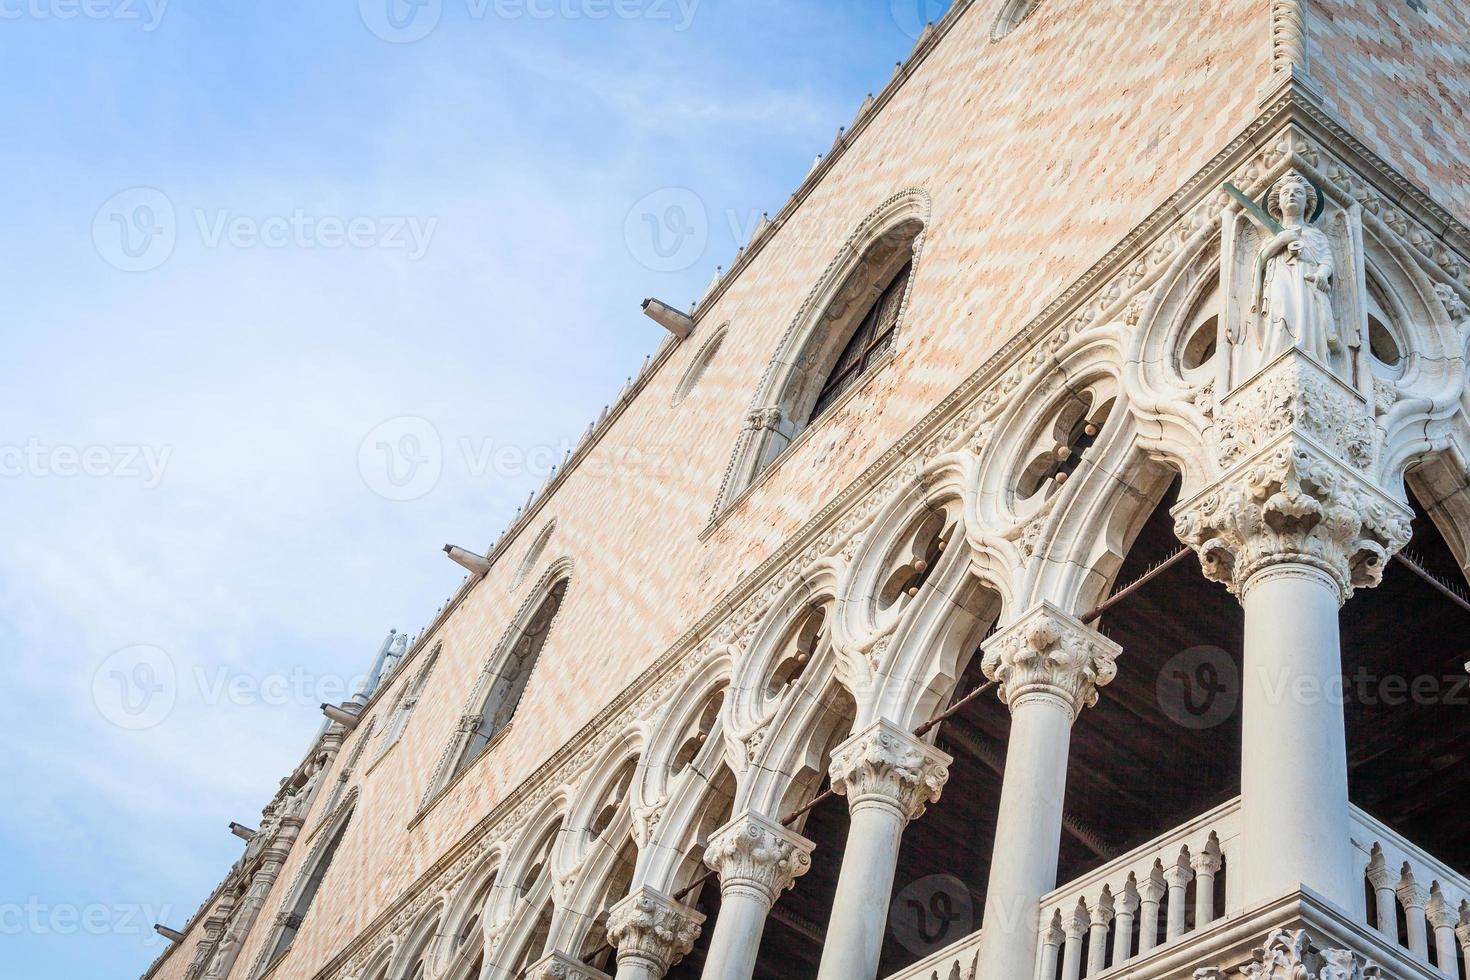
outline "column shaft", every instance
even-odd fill
[[[1246,904],[1258,904],[1304,885],[1343,908],[1353,909],[1355,890],[1362,890],[1352,872],[1347,764],[1338,615],[1340,591],[1331,577],[1310,565],[1272,565],[1253,576],[1244,589],[1245,630],[1242,755],[1242,813]]]

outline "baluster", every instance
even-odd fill
[[[1089,929],[1090,922],[1085,903],[1079,898],[1077,905],[1065,922],[1065,949],[1063,961],[1063,980],[1082,980],[1082,942]]]
[[[1086,976],[1091,977],[1103,972],[1106,968],[1109,926],[1115,916],[1114,900],[1109,887],[1105,885],[1101,897],[1090,911],[1090,930],[1088,960]]]
[[[1135,879],[1130,875],[1121,895],[1116,899],[1113,956],[1113,967],[1127,963],[1132,957],[1132,933],[1140,902]]]
[[[1163,876],[1168,887],[1169,897],[1167,920],[1167,941],[1172,942],[1184,934],[1187,923],[1187,886],[1194,877],[1194,873],[1189,865],[1189,857],[1187,848],[1182,850],[1177,862],[1164,871]]]
[[[1398,943],[1400,939],[1398,934],[1397,913],[1396,879],[1387,864],[1381,845],[1376,842],[1373,846],[1370,862],[1366,870],[1367,879],[1374,889],[1376,898],[1376,912],[1379,931],[1392,942]]]
[[[1455,932],[1462,951],[1466,975],[1470,977],[1470,902],[1462,902],[1460,909],[1460,920]]]
[[[1434,932],[1438,967],[1441,973],[1458,979],[1458,961],[1460,954],[1456,940],[1455,928],[1458,921],[1458,912],[1448,904],[1437,882],[1431,885],[1430,897],[1426,909],[1426,917]]]
[[[1141,955],[1154,949],[1159,943],[1159,918],[1160,904],[1167,891],[1160,864],[1157,862],[1147,878],[1139,884],[1139,891],[1141,907],[1140,916],[1140,934],[1139,951]]]
[[[1204,848],[1193,858],[1191,865],[1196,875],[1196,913],[1195,928],[1202,928],[1216,919],[1216,877],[1223,867],[1223,862],[1217,836],[1212,833]]]
[[[1061,914],[1058,909],[1053,915],[1049,923],[1042,929],[1038,976],[1037,980],[1056,980],[1059,961],[1060,949],[1066,938],[1061,925]]]
[[[1427,920],[1425,910],[1429,895],[1423,887],[1417,884],[1409,865],[1406,861],[1403,866],[1401,879],[1397,889],[1397,895],[1404,908],[1406,917],[1409,950],[1423,962],[1428,962]]]

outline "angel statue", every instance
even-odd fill
[[[1258,254],[1252,315],[1264,361],[1296,346],[1326,365],[1342,345],[1330,297],[1336,267],[1328,235],[1310,223],[1319,215],[1320,196],[1314,186],[1302,175],[1292,170],[1275,183],[1267,195],[1266,207],[1275,235],[1263,244]]]

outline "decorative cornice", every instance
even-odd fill
[[[848,797],[850,809],[855,810],[864,805],[879,805],[895,809],[905,822],[919,818],[930,804],[937,803],[948,777],[952,757],[886,720],[880,719],[833,750],[830,770],[832,791]]]
[[[720,875],[722,895],[743,894],[757,898],[768,907],[810,869],[810,856],[815,844],[797,833],[753,811],[747,811],[713,834],[704,855],[705,864]]]
[[[1051,604],[1041,603],[983,643],[982,668],[986,677],[999,685],[1001,700],[1015,710],[1023,702],[1036,696],[1061,700],[1075,717],[1098,700],[1097,689],[1110,683],[1117,674],[1116,659],[1122,648]]]
[[[647,964],[654,975],[661,976],[688,954],[699,936],[705,919],[703,914],[649,886],[643,886],[613,906],[609,912],[607,930],[609,941],[618,949],[617,961],[634,960]]]

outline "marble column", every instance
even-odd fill
[[[1339,608],[1357,589],[1377,586],[1389,557],[1409,541],[1412,511],[1378,484],[1379,438],[1373,407],[1358,389],[1300,350],[1290,349],[1223,396],[1215,409],[1211,441],[1218,478],[1174,509],[1178,537],[1198,552],[1206,576],[1229,587],[1245,609],[1242,697],[1240,900],[1249,907],[1305,887],[1347,911],[1362,906],[1363,878],[1351,849]]]
[[[848,798],[851,820],[817,980],[873,980],[877,974],[900,844],[905,827],[939,799],[952,758],[889,721],[878,720],[834,750],[830,771],[832,790]]]
[[[651,887],[643,886],[612,907],[609,913],[607,930],[609,940],[617,949],[617,980],[661,980],[669,969],[689,953],[698,937],[705,919],[703,914]]]
[[[984,643],[984,674],[999,685],[1000,698],[1011,709],[1012,721],[980,945],[977,977],[1030,977],[1036,969],[1040,898],[1056,886],[1064,801],[1072,725],[1082,709],[1097,702],[1097,689],[1114,679],[1119,647],[1062,610],[1043,602]]]
[[[778,897],[808,871],[814,843],[771,819],[749,810],[733,819],[711,837],[705,856],[705,863],[720,875],[721,907],[715,923],[702,980],[752,980],[767,916]]]

